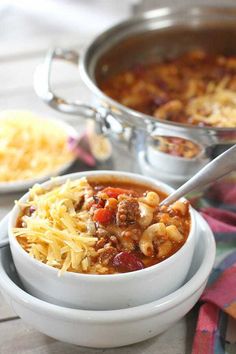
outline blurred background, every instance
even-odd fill
[[[77,125],[81,131],[84,125],[84,120],[80,118],[68,117],[48,108],[36,95],[33,86],[33,78],[35,69],[43,60],[47,51],[51,47],[75,48],[81,51],[96,36],[110,26],[124,19],[149,10],[164,6],[175,5],[183,6],[190,5],[222,5],[222,0],[124,0],[120,1],[114,0],[42,0],[38,2],[30,0],[0,0],[0,31],[1,35],[0,58],[0,109],[25,109],[51,116],[59,117],[68,120],[71,124]],[[84,84],[73,66],[58,61],[53,65],[52,76],[52,83],[54,91],[59,95],[71,100],[75,99],[89,103],[93,100],[92,94]],[[230,6],[235,5],[235,0],[224,0],[224,6]]]
[[[81,50],[96,34],[127,17],[158,7],[176,4],[184,6],[188,4],[221,5],[223,0],[124,0],[120,1],[114,0],[41,0],[37,2],[30,0],[0,0],[0,31],[1,35],[0,58],[0,76],[2,85],[0,85],[0,109],[15,108],[39,109],[46,112],[48,108],[37,98],[33,91],[33,73],[38,63],[43,59],[48,48],[59,45],[66,47],[76,47]],[[90,100],[90,94],[85,86],[75,74],[74,68],[62,63],[56,63],[55,68],[61,75],[55,75],[54,85],[56,90],[68,97]],[[236,0],[224,0],[224,5],[234,5]]]
[[[125,18],[148,10],[171,5],[213,5],[217,6],[222,5],[222,0],[124,0],[120,1],[114,0],[42,0],[38,4],[34,1],[30,0],[2,0],[0,3],[0,11],[1,19],[0,23],[1,37],[1,42],[10,44],[17,40],[26,43],[33,37],[42,38],[50,33],[49,44],[53,39],[57,39],[62,36],[92,36],[97,34],[113,24],[120,21]],[[235,0],[223,0],[225,6],[230,6],[235,5]],[[18,42],[17,48],[23,43]]]

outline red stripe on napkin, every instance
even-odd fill
[[[216,181],[209,189],[207,193],[207,197],[211,199],[222,203],[229,204],[236,204],[236,183],[235,178],[231,177],[227,178],[229,179],[224,178],[224,179],[220,181]]]
[[[201,208],[201,211],[223,222],[236,227],[236,213],[229,211],[211,207],[206,207],[208,208]]]
[[[218,209],[211,207],[207,207],[205,208],[201,208],[200,211],[201,215],[205,218],[211,228],[213,232],[236,232],[236,213],[220,209]]]
[[[200,309],[199,313],[197,326],[193,344],[192,354],[214,354],[215,340],[215,334],[217,330],[218,326],[220,310],[214,305],[209,303],[210,304],[203,304]]]
[[[236,318],[236,262],[231,267],[225,270],[219,277],[210,287],[205,290],[201,298],[202,301],[210,302],[214,304],[233,317]]]

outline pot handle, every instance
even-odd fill
[[[71,102],[60,97],[56,95],[53,91],[51,87],[51,70],[54,58],[55,59],[63,60],[78,66],[79,59],[79,55],[78,51],[59,48],[55,48],[50,50],[49,50],[43,63],[39,64],[35,71],[34,76],[34,88],[37,95],[46,103],[51,107],[62,113],[83,116],[86,118],[94,120],[97,124],[96,123],[97,128],[99,125],[99,132],[102,133],[106,125],[105,117],[107,116],[108,112],[104,112],[104,115],[95,108],[91,106],[78,101]]]

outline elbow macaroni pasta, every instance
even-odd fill
[[[140,214],[139,223],[142,227],[146,227],[150,225],[151,223],[152,222],[154,209],[148,205],[142,202],[139,202],[139,206]]]
[[[175,225],[170,225],[166,227],[166,231],[167,235],[168,236],[170,240],[174,241],[179,242],[183,240],[183,236],[180,232]]]
[[[140,200],[140,201],[147,204],[152,207],[157,207],[159,205],[160,199],[158,194],[154,192],[148,192],[146,196],[138,199]]]
[[[187,212],[188,209],[187,204],[180,201],[175,202],[172,206],[172,210],[173,209],[180,212],[182,216],[183,215],[184,216]]]
[[[166,236],[166,228],[164,223],[155,223],[147,228],[143,233],[140,239],[139,244],[140,249],[144,255],[148,256],[152,256],[154,251],[153,242],[154,238],[162,236]]]

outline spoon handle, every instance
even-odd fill
[[[164,200],[159,205],[169,205],[185,195],[190,192],[194,190],[204,186],[222,177],[236,169],[236,145],[235,145],[217,157],[205,166],[195,175]]]

